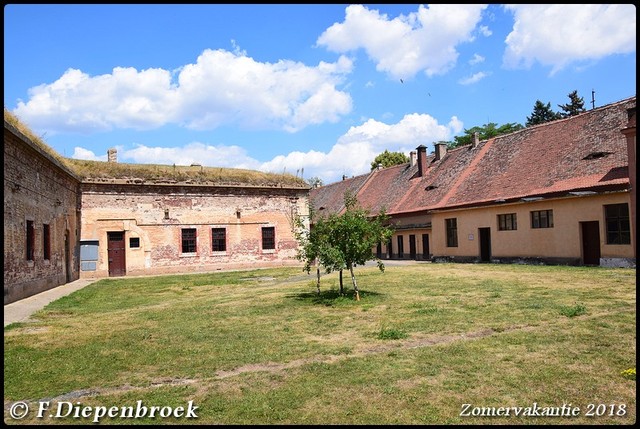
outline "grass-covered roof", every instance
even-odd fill
[[[116,162],[107,162],[71,159],[66,159],[67,163],[71,166],[74,172],[81,177],[84,182],[125,181],[131,183],[168,184],[178,184],[224,186],[288,187],[301,188],[308,188],[309,186],[303,179],[290,174],[283,174],[269,173],[245,169],[213,167],[207,167],[198,165],[188,166],[150,164],[136,164]]]
[[[40,150],[54,159],[77,175],[83,182],[104,183],[166,184],[176,184],[222,186],[274,187],[297,188],[309,188],[308,184],[302,178],[286,173],[269,173],[245,169],[214,167],[207,167],[198,165],[188,166],[150,164],[138,164],[81,160],[63,157],[50,147],[16,116],[5,107],[4,112],[5,121],[25,136]]]

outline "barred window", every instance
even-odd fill
[[[212,251],[226,251],[226,228],[212,228]]]
[[[504,231],[509,230],[517,230],[517,216],[514,212],[510,214],[504,214],[498,215],[498,230]]]
[[[553,210],[544,210],[542,211],[531,211],[531,227],[535,229],[542,228],[553,228]]]
[[[275,227],[262,227],[262,250],[275,250]]]
[[[196,228],[189,228],[187,229],[182,229],[182,253],[195,253],[197,249],[196,242]]]
[[[605,216],[606,228],[607,244],[631,244],[630,233],[629,211],[627,202],[622,204],[605,205]]]
[[[140,238],[138,237],[130,237],[129,243],[129,247],[132,248],[139,248],[140,246]]]

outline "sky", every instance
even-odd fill
[[[435,141],[452,141],[467,129],[492,123],[525,125],[538,99],[556,111],[569,102],[568,94],[576,90],[587,110],[622,100],[636,95],[636,12],[634,4],[530,5],[390,4],[190,4],[186,5],[68,4],[9,4],[4,6],[4,105],[57,152],[66,157],[106,161],[108,148],[117,148],[118,162],[241,168],[294,175],[326,184],[369,172],[376,156],[385,151],[408,153],[423,144],[433,153]]]

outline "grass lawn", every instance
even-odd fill
[[[315,293],[315,276],[290,268],[157,277],[105,279],[50,304],[34,316],[36,322],[12,324],[4,329],[4,398],[6,423],[88,424],[89,418],[35,418],[39,401],[66,402],[82,407],[135,407],[139,400],[146,406],[179,407],[193,400],[198,418],[101,418],[103,424],[515,424],[633,424],[636,419],[636,381],[622,372],[636,367],[636,269],[480,264],[416,264],[388,267],[384,273],[373,267],[355,268],[361,299],[354,301],[349,276],[344,275],[347,296],[338,296],[338,273],[322,276],[320,296]],[[529,408],[537,406],[539,414],[566,406],[579,414],[571,417],[524,416]],[[22,420],[11,419],[8,409],[17,401],[27,401],[32,409]],[[490,417],[477,415],[501,407],[523,407],[520,415]]]

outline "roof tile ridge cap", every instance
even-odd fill
[[[371,180],[371,178],[380,170],[374,169],[367,176],[363,182],[358,188],[355,194],[357,198],[368,186]]]

